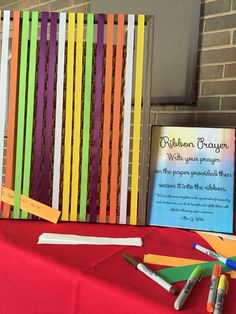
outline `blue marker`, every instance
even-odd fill
[[[198,250],[217,260],[218,260],[223,263],[228,267],[233,269],[236,270],[236,262],[228,258],[224,257],[221,255],[215,252],[203,247],[202,246],[197,244],[193,244],[192,247]]]

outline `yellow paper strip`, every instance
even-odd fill
[[[67,72],[66,95],[66,106],[65,129],[65,135],[64,158],[64,163],[63,186],[62,211],[62,220],[67,221],[69,220],[69,208],[70,204],[69,200],[70,196],[70,191],[71,185],[70,187],[71,177],[71,161],[72,139],[72,125],[73,103],[73,95],[74,73],[74,47],[75,25],[75,13],[69,13],[68,36],[68,46],[67,51],[68,55],[67,64]]]
[[[130,215],[130,224],[135,225],[137,224],[137,218],[138,196],[138,188],[139,166],[139,161],[140,139],[141,112],[142,92],[142,82],[143,64],[144,42],[144,15],[138,15],[138,25],[137,42],[136,65],[135,93],[134,114],[134,120],[133,143],[132,168],[131,198]]]
[[[54,223],[57,223],[58,220],[61,213],[61,212],[55,209],[43,204],[28,197],[23,195],[21,195],[20,200],[20,208],[25,211],[41,218]],[[14,205],[14,194],[15,194],[13,190],[3,187],[1,188],[2,194],[2,201],[10,205]]]
[[[70,221],[77,221],[78,197],[79,170],[80,156],[80,145],[81,123],[81,107],[82,85],[82,71],[83,67],[82,63],[83,55],[83,43],[84,21],[84,13],[77,13],[77,27],[76,50],[76,66],[75,85],[75,89],[74,112],[74,118],[73,141],[73,152],[72,173],[71,196],[71,212]]]

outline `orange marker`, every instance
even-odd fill
[[[214,307],[216,298],[218,284],[221,273],[221,265],[217,264],[214,264],[213,270],[212,272],[211,281],[208,298],[207,305],[207,311],[211,313],[214,311]]]

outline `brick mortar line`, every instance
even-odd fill
[[[217,30],[201,32],[199,32],[199,36],[210,35],[218,34],[226,32],[231,32],[236,31],[236,27],[231,27],[233,28],[225,28]]]
[[[86,2],[79,4],[75,5],[77,4],[71,5],[73,6],[63,7],[56,10],[53,11],[55,12],[63,12],[63,10],[69,10],[74,8],[78,8],[89,5],[90,3],[91,5],[91,1],[86,1]]]
[[[76,7],[81,7],[86,5],[91,4],[91,1],[88,1],[84,2],[80,4],[77,5],[75,4],[71,6],[67,7],[59,8],[59,9],[54,11],[54,12],[61,11],[61,13],[63,9],[68,9]],[[50,10],[51,8],[51,1],[47,1],[47,2],[42,3],[27,7],[28,8],[22,9],[25,10],[37,9],[37,7],[38,7],[49,4]],[[15,3],[19,3],[17,2],[19,1],[15,2]]]
[[[234,44],[234,30],[231,30],[230,35],[230,41],[233,46]]]
[[[228,11],[224,11],[226,12],[219,13],[208,15],[202,15],[200,18],[200,20],[207,20],[213,18],[222,17],[236,14],[236,10],[231,10],[231,9]]]
[[[217,34],[222,33],[229,31],[231,31],[236,30],[236,25],[235,27],[229,28],[225,28],[209,31],[203,32],[199,32],[199,36],[202,35],[209,34],[209,35],[217,33]]]
[[[215,0],[201,0],[201,4],[213,2],[215,2]]]
[[[219,105],[219,109],[215,110],[217,109],[211,110],[192,110],[191,112],[192,114],[196,114],[209,113],[209,114],[214,113],[222,114],[223,113],[229,114],[231,113],[235,114],[235,110],[234,112],[231,108],[231,110],[224,109],[220,109],[220,107]],[[178,112],[177,114],[185,113],[189,113],[190,112],[186,109],[185,111],[183,110],[179,111],[181,110],[176,111]],[[175,111],[171,111],[171,110],[165,113],[171,114],[170,113],[174,114],[172,113]],[[192,107],[196,107],[197,109],[197,105],[193,105]],[[162,112],[157,112],[160,113],[164,113]]]
[[[217,79],[202,79],[198,81],[195,82],[207,83],[220,82],[225,82],[230,81],[230,82],[234,81],[232,82],[236,81],[236,76],[232,77],[224,77]]]
[[[216,97],[225,97],[223,98],[232,97],[236,97],[236,94],[217,94],[213,96]],[[210,95],[203,94],[199,94],[199,97],[201,95],[202,96],[209,97]],[[235,110],[234,113],[236,113]]]
[[[216,63],[218,62],[212,63],[203,63],[197,64],[198,67],[203,66],[208,66],[223,65],[231,65],[231,64],[235,62],[233,61],[226,61],[224,62],[220,62]]]
[[[204,95],[198,95],[198,98],[214,98],[217,96],[213,95],[206,95],[208,96]]]
[[[198,48],[198,52],[205,51],[203,52],[208,51],[217,50],[226,49],[235,48],[236,46],[236,44],[228,44],[226,45],[214,46],[204,47]]]
[[[0,10],[4,10],[4,8],[8,7],[15,4],[19,3],[19,1],[16,1],[11,3],[0,7]],[[6,8],[5,10],[7,10]]]
[[[199,32],[199,36],[209,35],[223,33],[223,32],[227,32],[236,31],[236,27],[232,27],[234,28],[225,28],[217,30],[201,32]]]
[[[190,106],[197,109],[195,110],[188,111],[188,109],[184,110],[180,110],[174,111],[175,110],[162,111],[158,111],[158,114],[166,113],[168,114],[172,113],[171,114],[175,113],[179,114],[188,113],[194,114],[211,113],[219,113],[217,114],[227,113],[227,114],[231,113],[235,114],[235,111],[231,110],[222,109],[206,110],[197,110],[198,106],[197,104],[195,105]]]
[[[204,67],[208,66],[209,65],[201,64],[196,66],[199,68]],[[236,65],[236,62],[234,61],[233,61],[229,64],[232,65]],[[224,66],[227,64],[223,63],[220,65]],[[210,66],[212,66],[211,64]],[[219,64],[218,63],[218,65],[219,65]]]
[[[223,45],[217,46],[207,47],[199,49],[198,48],[198,52],[204,52],[216,50],[225,49],[236,48],[236,44],[231,44],[227,45]]]

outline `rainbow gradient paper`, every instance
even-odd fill
[[[150,172],[151,183],[149,205],[149,225],[169,226],[192,229],[226,232],[231,233],[233,230],[233,202],[234,180],[234,151],[235,129],[207,128],[173,127],[160,127],[154,126],[152,132],[152,142]]]

